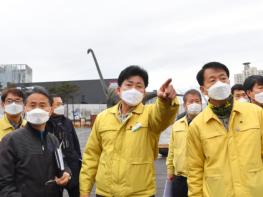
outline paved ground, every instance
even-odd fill
[[[165,160],[166,159],[161,157],[155,161],[156,174],[157,178],[157,192],[156,197],[162,197],[162,193],[163,193],[166,176]],[[83,129],[77,129],[77,132],[79,139],[82,151],[83,151],[84,148],[87,140],[87,138],[90,132],[90,129],[86,129],[87,128]],[[68,197],[68,196],[66,192],[64,192],[64,197]],[[95,196],[95,194],[93,190],[91,197]]]

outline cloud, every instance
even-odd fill
[[[194,76],[204,63],[215,60],[221,61],[230,67],[232,73],[240,72],[243,61],[251,61],[254,66],[262,67],[263,58],[261,53],[263,49],[263,27],[261,23],[263,5],[262,1],[257,0],[245,1],[212,1],[206,0],[196,1],[192,0],[182,1],[146,1],[142,0],[88,1],[84,0],[74,1],[51,0],[41,1],[34,0],[18,1],[1,1],[0,12],[0,28],[1,32],[0,43],[0,63],[25,63],[33,68],[33,81],[47,81],[93,79],[98,77],[92,58],[85,53],[88,48],[93,48],[96,54],[105,78],[117,77],[120,71],[125,67],[132,64],[143,65],[150,73],[150,89],[156,89],[169,75],[174,78],[173,84],[180,89],[198,87]]]

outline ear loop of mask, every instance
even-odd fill
[[[207,97],[209,96],[206,95],[202,92],[201,91],[202,100],[204,100],[207,107],[208,103],[208,98]],[[202,104],[203,106],[203,103]]]

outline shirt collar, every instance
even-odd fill
[[[2,125],[3,123],[3,129],[5,130],[10,129],[14,129],[13,125],[11,124],[6,115],[5,113],[3,116],[3,120]],[[21,128],[21,126],[25,126],[26,124],[26,122],[22,117],[21,115],[22,122],[20,126]]]
[[[144,105],[141,103],[134,107],[133,109],[130,113],[142,114],[143,113]],[[113,107],[109,109],[109,112],[117,115],[118,113],[119,115],[119,107],[121,103],[120,101],[119,103],[114,106]]]

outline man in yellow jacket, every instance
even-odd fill
[[[183,99],[184,103],[184,107],[186,111],[186,115],[174,123],[171,134],[170,139],[169,149],[168,156],[166,161],[167,169],[167,175],[168,181],[171,181],[172,185],[172,192],[171,190],[172,196],[170,197],[187,197],[188,190],[187,185],[187,181],[186,156],[186,140],[189,126],[190,122],[194,119],[194,117],[200,113],[202,109],[202,101],[200,92],[194,89],[192,89],[187,91],[184,95]]]
[[[104,111],[97,116],[86,146],[83,156],[83,161],[80,176],[80,189],[81,197],[89,197],[94,183],[96,183],[96,195],[107,197],[149,197],[156,194],[154,163],[158,153],[158,144],[160,133],[171,124],[173,123],[179,106],[174,88],[170,85],[171,79],[167,80],[161,87],[157,93],[158,97],[155,104],[145,105],[141,103],[145,93],[145,89],[148,84],[148,75],[145,70],[137,66],[129,66],[122,71],[119,75],[117,93],[121,100],[118,104]]]
[[[256,105],[249,103],[244,103],[236,101],[230,96],[231,91],[229,77],[229,69],[224,65],[217,62],[211,62],[203,66],[196,76],[202,92],[209,97],[209,101],[208,105],[191,123],[189,129],[187,143],[188,186],[189,191],[188,193],[189,197],[262,197],[263,191],[263,164],[262,160],[263,150],[263,118],[262,109]]]
[[[249,98],[251,102],[261,107],[263,107],[263,76],[261,75],[254,75],[247,77],[244,82],[243,86],[245,90],[245,91]]]
[[[8,88],[3,91],[1,96],[2,106],[5,112],[3,116],[0,120],[0,142],[4,136],[16,129],[17,129],[26,124],[26,121],[23,119],[22,114],[24,110],[24,96],[23,92],[19,89],[13,88]]]

